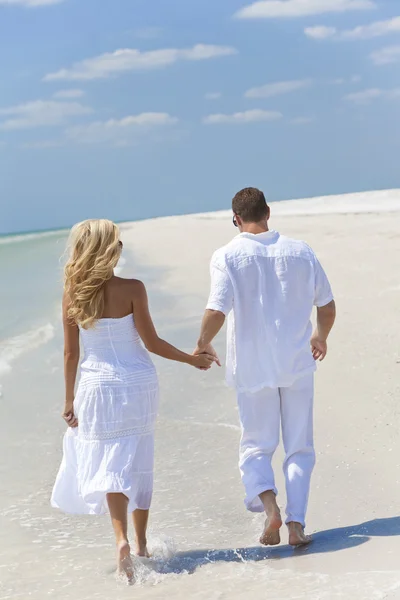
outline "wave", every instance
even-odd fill
[[[58,235],[62,236],[67,234],[69,230],[67,229],[63,229],[61,230],[56,230],[41,232],[37,232],[22,234],[0,235],[0,245],[5,245],[9,244],[18,243],[50,237],[54,237]]]
[[[49,342],[54,337],[55,333],[54,326],[50,323],[31,330],[27,332],[5,340],[1,342],[0,351],[0,376],[9,373],[12,369],[12,363],[24,354]]]

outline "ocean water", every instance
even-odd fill
[[[5,374],[11,371],[13,363],[27,352],[36,349],[50,341],[54,337],[56,324],[60,311],[60,295],[62,287],[62,257],[67,237],[66,232],[51,232],[20,236],[0,237],[0,257],[1,279],[0,302],[1,317],[0,326],[0,386]]]
[[[2,387],[0,402],[0,600],[56,598],[60,600],[159,599],[230,600],[257,597],[279,600],[286,598],[299,600],[374,599],[393,598],[399,586],[398,554],[388,542],[377,543],[374,554],[362,555],[363,548],[377,532],[387,531],[388,537],[399,524],[395,519],[331,529],[334,520],[328,509],[319,512],[318,532],[313,547],[295,552],[285,544],[275,549],[262,548],[256,543],[263,524],[262,515],[251,515],[244,510],[243,497],[237,466],[237,453],[240,433],[233,394],[225,387],[221,373],[216,369],[207,374],[164,361],[156,361],[161,383],[161,402],[156,444],[155,495],[151,514],[149,542],[152,560],[135,560],[136,586],[128,587],[115,580],[113,536],[108,518],[71,517],[54,510],[49,505],[50,493],[61,456],[61,440],[65,427],[60,415],[63,403],[62,336],[60,317],[62,262],[66,233],[56,232],[52,234],[0,239],[0,269],[2,280],[0,295],[0,383]],[[149,294],[154,319],[161,335],[184,349],[191,350],[198,331],[199,320],[175,315],[173,295],[160,294],[157,284],[163,274],[149,265],[137,265],[134,256],[125,253],[121,265],[122,274],[140,276],[149,283]],[[311,512],[327,503],[324,474],[316,473]],[[335,458],[324,458],[324,470],[335,473]],[[216,347],[223,355],[222,338]],[[278,474],[278,484],[282,487],[282,476]]]

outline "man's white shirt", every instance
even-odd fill
[[[219,311],[228,316],[227,353],[227,382],[239,392],[254,392],[266,387],[274,388],[291,386],[297,379],[315,370],[316,366],[310,348],[310,340],[312,333],[311,317],[313,306],[322,307],[333,300],[332,290],[326,275],[313,251],[306,243],[288,238],[274,231],[259,234],[241,233],[227,245],[215,252],[211,261],[211,292],[206,309]]]

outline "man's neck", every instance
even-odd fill
[[[268,223],[264,222],[259,222],[261,223],[243,223],[241,230],[242,233],[250,233],[256,235],[262,233],[269,232]]]

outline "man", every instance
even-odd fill
[[[317,360],[323,360],[327,353],[327,339],[335,320],[335,305],[329,282],[313,251],[307,244],[283,236],[268,227],[270,212],[263,193],[256,188],[247,188],[237,193],[232,202],[234,224],[241,232],[229,244],[216,252],[211,261],[211,291],[195,353],[214,352],[211,343],[223,325],[228,314],[227,382],[236,389],[242,431],[239,466],[246,494],[245,503],[249,511],[266,513],[267,519],[260,542],[265,545],[280,544],[281,515],[276,500],[277,491],[271,461],[279,442],[280,422],[286,456],[283,464],[287,496],[286,521],[289,531],[289,543],[293,546],[305,545],[312,540],[304,531],[311,475],[315,462],[313,439],[313,381]],[[313,335],[310,319],[314,304],[317,308],[317,326]]]

